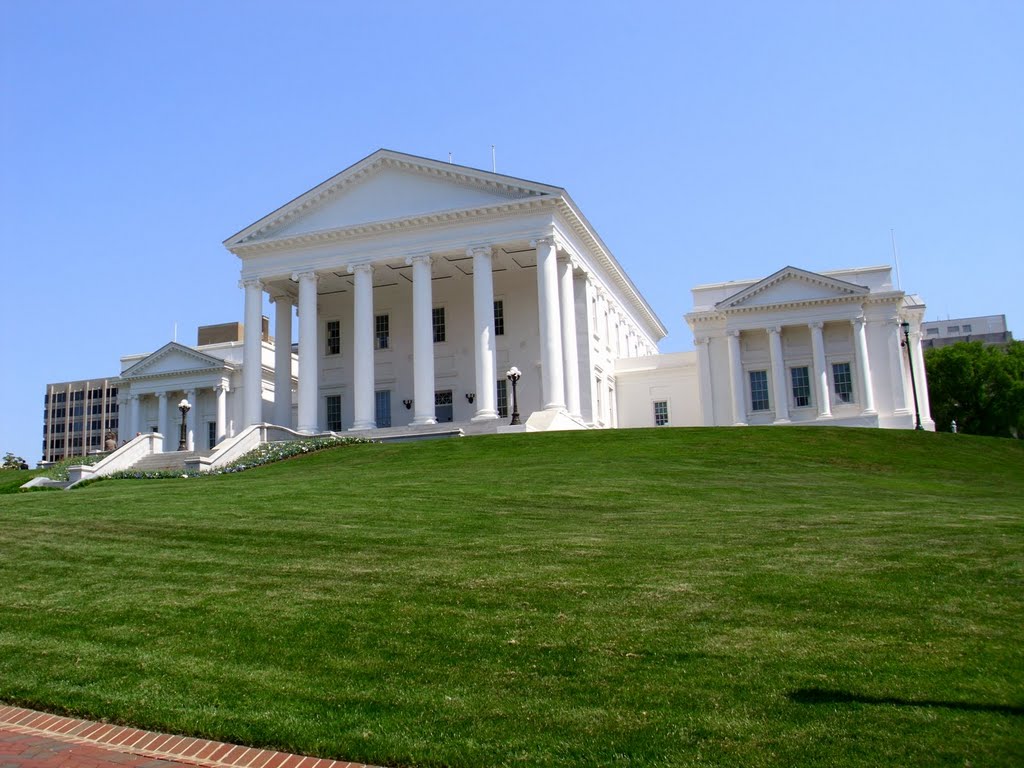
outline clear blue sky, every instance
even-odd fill
[[[661,351],[691,349],[692,339],[683,320],[695,284],[762,276],[789,264],[815,270],[891,262],[890,228],[896,232],[904,288],[924,296],[930,318],[1005,313],[1016,335],[1024,333],[1021,299],[1024,266],[1024,2],[1011,1],[808,2],[517,3],[166,2],[0,2],[0,220],[4,269],[0,449],[39,460],[45,383],[117,374],[122,354],[152,351],[170,340],[177,322],[181,341],[193,343],[197,325],[242,319],[237,263],[221,240],[381,146],[489,169],[491,143],[497,146],[498,171],[566,187],[670,330]]]

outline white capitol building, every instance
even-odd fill
[[[815,273],[788,266],[764,278],[696,287],[688,319],[697,351],[660,355],[656,349],[667,330],[573,200],[562,188],[381,149],[225,240],[225,247],[239,258],[245,305],[243,337],[192,346],[172,342],[151,354],[125,356],[116,383],[119,441],[155,430],[164,436],[166,451],[177,447],[178,400],[185,397],[192,406],[186,415],[189,448],[209,449],[258,424],[273,424],[302,433],[397,430],[426,434],[444,428],[472,432],[505,430],[513,403],[507,369],[522,369],[516,397],[524,430],[626,427],[814,423],[913,429],[917,413],[925,429],[935,428],[930,419],[920,334],[925,305],[894,287],[888,265]],[[275,306],[269,335],[261,322],[264,296]]]

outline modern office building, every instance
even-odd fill
[[[1007,328],[1005,315],[991,315],[975,317],[961,318],[922,322],[923,341],[925,348],[936,348],[967,341],[980,341],[987,345],[993,344],[1004,345],[1013,340],[1012,334]]]

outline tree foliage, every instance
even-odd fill
[[[25,459],[15,455],[11,452],[7,452],[3,458],[3,463],[1,469],[7,470],[8,469],[12,469],[16,470],[27,466]]]
[[[951,422],[956,420],[958,431],[972,434],[1019,438],[1024,437],[1024,342],[1014,341],[1006,346],[986,346],[979,342],[962,342],[944,347],[926,350],[925,356],[931,411],[938,430],[949,431]]]

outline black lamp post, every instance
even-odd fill
[[[191,407],[190,403],[186,399],[182,399],[177,407],[181,413],[180,443],[179,441],[178,452],[187,450],[186,416]]]
[[[909,335],[910,323],[905,321],[900,324],[904,334],[904,340],[900,343],[907,349],[908,362],[910,370],[912,388],[913,392],[915,411],[915,430],[923,430],[920,415],[919,404],[916,386],[916,381],[912,356],[911,347],[909,340]]]
[[[521,425],[518,409],[517,394],[517,383],[521,377],[521,373],[517,367],[513,366],[506,374],[507,379],[512,383],[512,395],[513,407],[510,425]]]

